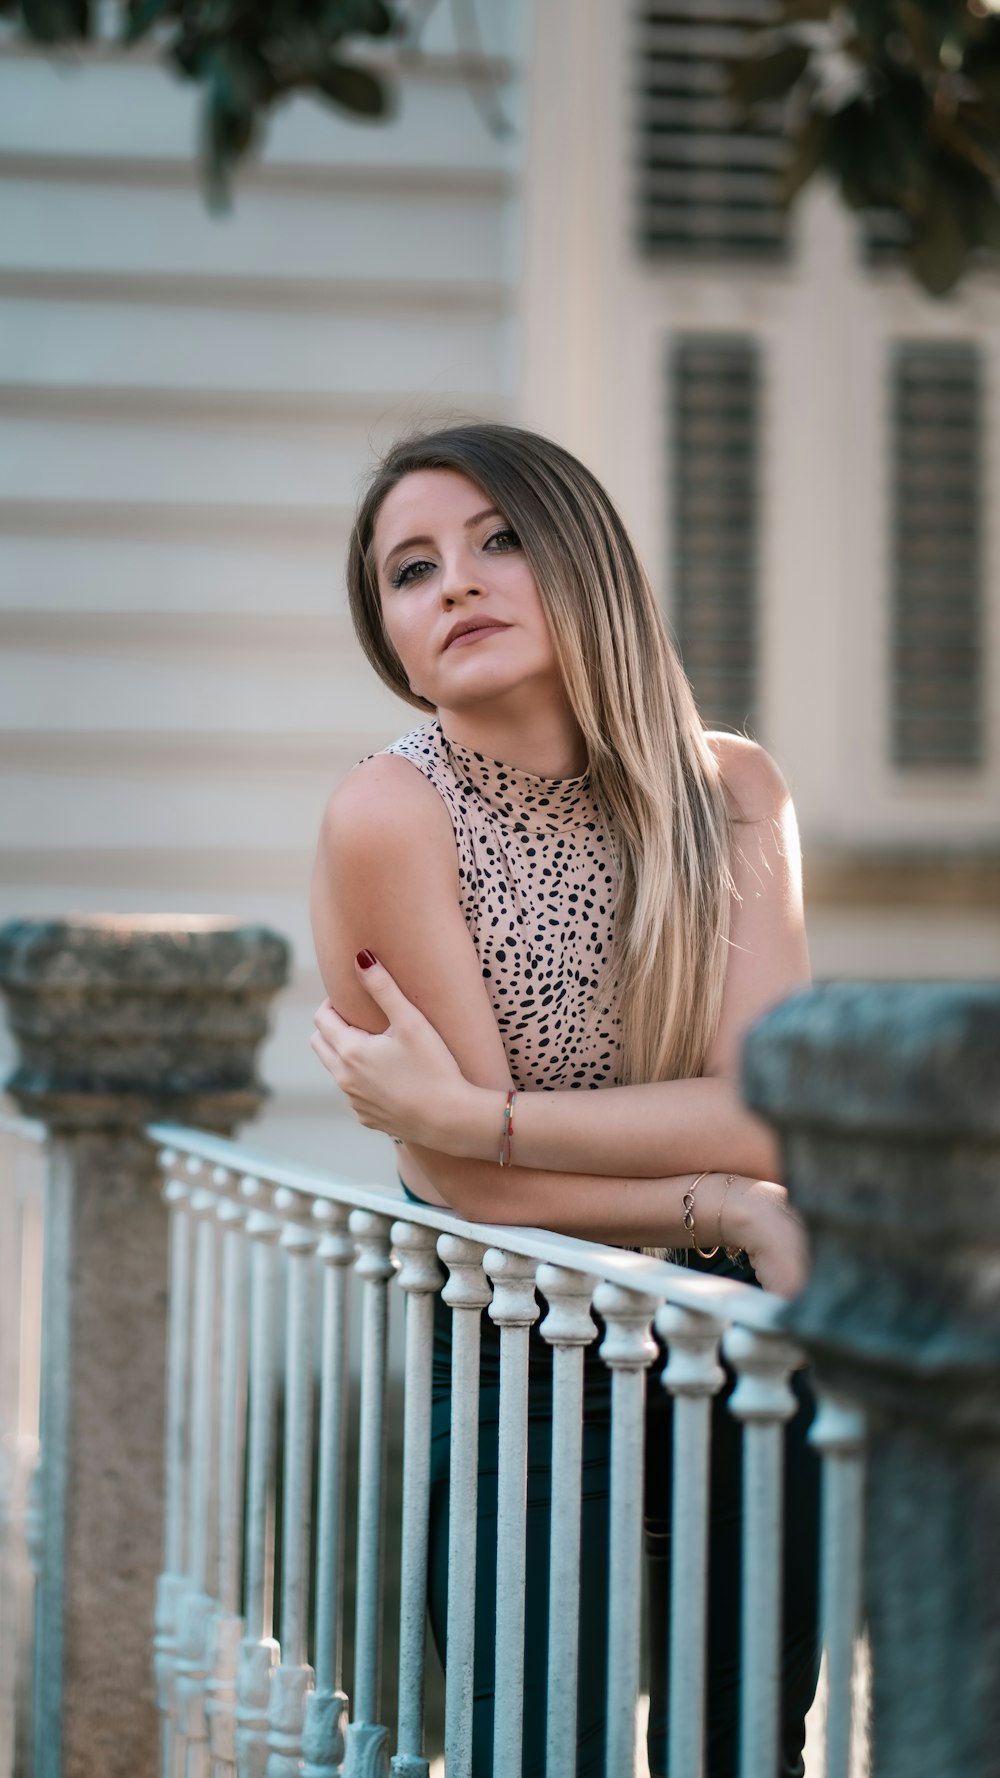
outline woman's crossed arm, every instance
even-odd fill
[[[588,1093],[521,1096],[518,1103],[517,1166],[501,1170],[494,1161],[448,1154],[439,1138],[451,1131],[459,1100],[449,1097],[457,1082],[472,1095],[485,1132],[488,1106],[497,1142],[502,1104],[510,1079],[503,1046],[459,902],[455,844],[446,810],[436,792],[406,760],[380,755],[352,773],[331,799],[321,837],[313,888],[313,919],[319,960],[330,999],[354,1030],[348,1041],[360,1058],[366,1032],[378,1038],[371,1051],[375,1075],[384,1074],[387,1049],[406,1050],[407,1024],[440,1045],[432,1085],[423,1091],[425,1119],[407,1130],[406,1174],[414,1188],[474,1220],[540,1225],[579,1235],[642,1244],[685,1244],[681,1200],[695,1170],[717,1168],[698,1188],[698,1241],[708,1245],[717,1237],[726,1170],[741,1175],[726,1197],[722,1234],[727,1245],[746,1245],[774,1289],[795,1289],[804,1261],[801,1236],[780,1188],[755,1177],[722,1138],[716,1162],[710,1094],[721,1117],[727,1092],[736,1103],[737,1142],[741,1116],[759,1144],[759,1130],[724,1079],[680,1083]],[[612,1166],[593,1165],[594,1143],[585,1146],[586,1166],[544,1147],[549,1165],[533,1162],[524,1104],[570,1100],[574,1117],[586,1104],[591,1117],[617,1098],[625,1108],[619,1129],[599,1135]],[[400,992],[393,1026],[367,987],[353,958],[364,949],[378,956]],[[631,1164],[640,1147],[651,1160],[654,1143],[660,1163],[647,1169]],[[628,1100],[642,1106],[640,1138]],[[666,1158],[684,1152],[694,1157],[689,1163]],[[692,1090],[703,1087],[699,1108]],[[664,1100],[654,1108],[648,1094]]]
[[[808,980],[797,831],[791,802],[780,774],[763,750],[736,737],[714,738],[731,801],[743,812],[736,831],[729,957],[719,1028],[701,1078],[615,1088],[519,1094],[516,1117],[516,1158],[531,1168],[654,1177],[708,1168],[774,1177],[780,1166],[773,1135],[741,1102],[737,1078],[742,1037],[754,1018]],[[425,824],[398,918],[414,936],[415,897],[423,871],[436,879],[423,890],[441,905],[449,897],[460,927],[449,925],[420,957],[406,958],[406,978],[395,967],[404,933],[397,927],[382,944],[374,931],[375,904],[369,901],[358,924],[364,947],[418,988],[410,996],[428,1013],[427,992],[439,1003],[431,1022],[410,1018],[400,994],[387,1006],[383,969],[346,976],[330,999],[365,1031],[389,1024],[379,1044],[352,1046],[350,1078],[341,1080],[361,1121],[443,1154],[486,1161],[497,1153],[507,1075],[498,1033],[458,906],[456,853],[449,823],[435,791],[418,777],[416,801],[409,779],[418,776],[405,761],[392,760],[392,786],[403,802],[386,795],[386,814],[398,836],[418,805]],[[316,884],[347,862],[341,848],[359,843],[356,790],[331,806]],[[344,1048],[348,1033],[328,1005],[317,1012],[317,1053],[331,1066],[334,1047]],[[477,1016],[463,1021],[457,1041],[448,1041],[460,983],[462,1006]],[[460,1064],[470,1045],[488,1039],[481,1058],[487,1073]],[[443,946],[455,948],[460,977],[442,979]],[[317,888],[316,924],[329,924],[330,897]],[[355,891],[369,869],[360,859],[351,872]],[[376,803],[390,787],[384,767],[380,767]],[[384,866],[398,887],[399,867],[387,859]],[[377,809],[366,799],[364,817],[374,820]],[[341,970],[350,958],[344,943]]]

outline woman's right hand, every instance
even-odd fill
[[[785,1297],[797,1296],[805,1286],[809,1270],[808,1240],[803,1220],[791,1205],[785,1187],[769,1181],[737,1177],[727,1191],[724,1202],[721,1228],[723,1245],[745,1249],[758,1281],[764,1289]]]

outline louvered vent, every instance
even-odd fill
[[[895,469],[892,730],[894,760],[899,766],[975,765],[982,756],[980,659],[981,486],[980,359],[974,344],[902,344],[896,349],[892,388]]]
[[[786,221],[777,196],[777,177],[786,159],[779,106],[761,107],[752,125],[743,125],[727,97],[727,65],[744,54],[757,29],[777,16],[771,0],[674,0],[674,4],[641,4],[637,7],[639,151],[639,248],[648,255],[775,261],[786,256]]]
[[[863,264],[873,269],[890,268],[900,266],[911,237],[910,226],[904,217],[893,211],[876,209],[863,212],[860,219]]]
[[[673,620],[682,658],[704,720],[740,730],[754,725],[757,707],[757,578],[759,415],[758,347],[751,339],[694,336],[677,339],[671,355],[672,453],[673,459]]]

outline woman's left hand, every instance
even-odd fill
[[[468,1085],[449,1049],[427,1019],[403,994],[385,968],[375,960],[366,968],[358,967],[358,979],[390,1023],[384,1032],[375,1036],[345,1022],[327,999],[316,1011],[311,1047],[348,1099],[359,1122],[397,1138],[437,1148],[442,1125],[448,1122],[448,1105]]]

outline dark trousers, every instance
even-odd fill
[[[801,1778],[805,1715],[813,1699],[818,1669],[817,1598],[819,1465],[805,1438],[814,1409],[807,1382],[801,1375],[794,1380],[801,1407],[786,1432],[781,1751],[775,1778]],[[707,1710],[707,1778],[736,1778],[739,1711],[741,1486],[741,1428],[727,1411],[732,1376],[713,1404]],[[622,1778],[604,1772],[607,1637],[608,1508],[610,1477],[611,1376],[596,1354],[597,1340],[585,1357],[577,1778]],[[529,1354],[529,1445],[523,1778],[544,1778],[547,1669],[549,1525],[551,1497],[551,1353],[534,1327]],[[648,1378],[645,1534],[649,1589],[650,1713],[648,1745],[652,1778],[666,1778],[672,1404],[658,1381],[664,1354]],[[482,1323],[473,1778],[493,1778],[492,1762],[497,1510],[497,1434],[499,1399],[499,1333],[484,1311]],[[446,1660],[451,1313],[438,1298],[435,1326],[429,1603],[433,1634],[443,1664]],[[752,1281],[752,1272],[735,1269],[722,1257],[721,1270]],[[720,1270],[717,1260],[698,1269]]]

